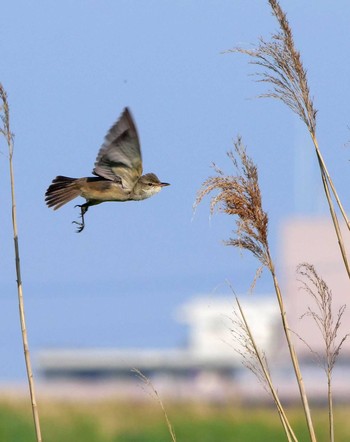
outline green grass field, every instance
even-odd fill
[[[39,406],[42,424],[43,440],[51,442],[75,442],[79,441],[90,442],[156,442],[171,441],[162,412],[158,404],[152,401],[140,403],[113,401],[85,403],[74,403],[54,401],[40,401]],[[242,408],[227,406],[214,406],[199,404],[167,404],[167,411],[175,431],[178,442],[231,442],[284,441],[285,437],[274,409],[270,408]],[[6,442],[35,442],[34,429],[31,418],[31,411],[27,399],[9,400],[0,400],[0,440]],[[335,413],[336,437],[337,442],[350,440],[350,429],[349,408],[338,408]],[[327,441],[327,411],[323,409],[315,409],[313,415],[319,442]],[[290,409],[288,415],[300,441],[308,441],[301,410]]]

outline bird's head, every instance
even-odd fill
[[[158,178],[154,173],[149,173],[140,177],[137,184],[138,189],[137,190],[140,196],[140,199],[143,199],[148,198],[157,193],[162,189],[162,187],[168,186],[171,184],[167,183],[161,182]]]

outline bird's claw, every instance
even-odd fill
[[[78,226],[77,231],[76,229],[76,233],[81,233],[83,230],[85,226],[85,223],[84,222],[72,221],[73,224],[77,224]]]
[[[76,221],[71,222],[74,224],[75,224],[79,225],[78,226],[76,233],[81,233],[84,229],[85,225],[84,218],[84,214],[87,212],[88,208],[89,207],[84,204],[82,205],[76,205],[73,207],[79,207],[81,211],[80,215],[81,221],[82,222]]]

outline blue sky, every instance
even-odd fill
[[[209,220],[208,200],[193,215],[192,205],[200,185],[211,172],[210,165],[213,160],[228,172],[232,171],[224,152],[232,148],[234,138],[240,134],[259,168],[264,205],[270,216],[270,237],[273,253],[279,259],[278,228],[283,219],[294,215],[323,213],[322,192],[311,144],[303,124],[281,103],[254,98],[265,89],[250,76],[255,71],[244,56],[221,53],[235,46],[249,47],[261,36],[268,37],[277,27],[267,3],[250,0],[232,1],[66,1],[57,2],[40,0],[33,3],[14,1],[3,4],[0,34],[1,60],[1,81],[7,91],[11,108],[11,123],[15,136],[14,160],[22,273],[30,343],[33,352],[41,348],[67,346],[167,347],[185,344],[186,329],[174,322],[174,310],[194,295],[227,292],[225,282],[228,278],[238,292],[247,292],[257,264],[249,257],[221,244],[230,234],[234,220],[218,215]],[[324,0],[281,2],[287,13],[306,67],[318,114],[318,133],[320,145],[345,205],[349,168],[349,103],[347,87],[350,75],[348,30],[350,3],[339,0],[336,6]],[[89,209],[84,232],[78,235],[71,223],[79,215],[72,202],[55,213],[44,205],[44,193],[53,178],[59,174],[76,177],[91,175],[95,158],[106,132],[126,105],[134,114],[141,141],[145,172],[153,172],[171,185],[150,200],[134,203],[108,203]],[[11,224],[9,179],[6,145],[0,144],[0,355],[1,359],[0,378],[24,377],[24,370],[18,319]],[[270,282],[267,277],[257,286],[257,293],[270,292]]]

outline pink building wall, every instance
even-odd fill
[[[342,325],[338,334],[339,338],[350,332],[350,282],[343,263],[333,225],[329,217],[321,218],[313,217],[307,218],[303,217],[291,219],[285,222],[281,231],[281,251],[280,260],[282,264],[283,276],[281,283],[286,302],[286,309],[291,329],[302,337],[316,352],[322,352],[323,348],[321,335],[312,319],[308,317],[300,318],[307,310],[308,306],[314,307],[313,299],[305,291],[300,289],[302,285],[296,272],[298,264],[306,262],[314,265],[317,272],[325,281],[333,293],[333,309],[335,320],[338,309],[344,304],[349,304],[343,316]],[[300,356],[310,356],[310,350],[295,335],[294,340],[295,348]],[[350,232],[343,228],[343,234],[346,247],[350,255]],[[342,355],[350,358],[350,338],[344,343]]]

